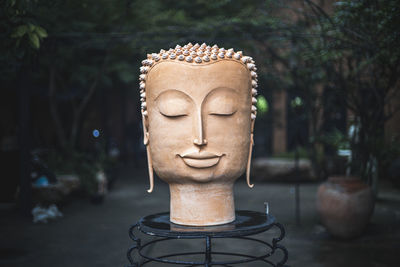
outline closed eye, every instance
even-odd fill
[[[235,114],[236,112],[236,110],[232,112],[220,112],[222,111],[214,112],[210,112],[209,115],[220,116],[231,116]]]
[[[210,93],[208,93],[202,104],[205,111],[210,115],[220,117],[229,117],[235,114],[238,109],[238,103],[237,99],[239,98],[238,93],[234,89],[222,87],[214,88]]]
[[[160,111],[160,113],[164,116],[168,118],[180,118],[188,116],[189,115],[184,113],[168,114],[164,113]]]
[[[177,90],[171,89],[163,92],[157,96],[156,101],[158,109],[161,115],[167,118],[172,119],[177,119],[182,118],[190,114],[193,103],[190,97],[184,93]]]

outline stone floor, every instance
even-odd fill
[[[117,266],[121,267],[127,264],[126,251],[131,243],[127,233],[129,226],[142,216],[168,210],[168,187],[157,179],[154,193],[147,194],[146,173],[129,168],[122,171],[115,186],[102,205],[94,205],[83,199],[73,199],[67,204],[61,207],[64,217],[46,224],[33,224],[30,220],[21,218],[11,205],[0,205],[0,266],[9,267],[44,267]],[[331,238],[319,224],[315,208],[315,196],[318,184],[305,184],[300,186],[301,206],[301,226],[296,226],[295,221],[294,188],[292,184],[267,184],[257,183],[253,189],[248,189],[243,181],[239,181],[235,188],[236,208],[260,211],[264,210],[263,202],[268,201],[270,205],[270,212],[286,227],[287,235],[283,242],[289,251],[289,265],[303,267],[348,267],[353,266],[373,267],[398,266],[400,249],[400,191],[394,189],[387,184],[382,184],[371,223],[363,237],[349,241],[342,241]],[[227,250],[234,250],[238,252],[258,253],[258,249],[254,245],[237,242],[224,242],[218,239],[213,246]],[[195,249],[203,249],[204,244],[188,241],[179,242],[168,247],[152,247],[151,253],[161,253],[168,250]],[[245,264],[238,266],[264,266],[260,263],[251,265]]]

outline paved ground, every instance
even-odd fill
[[[23,219],[9,206],[0,205],[0,266],[9,267],[20,267],[24,266],[37,267],[87,267],[92,266],[121,267],[127,264],[126,250],[131,243],[127,234],[128,227],[142,216],[168,210],[169,202],[168,187],[157,179],[154,193],[148,195],[145,173],[131,169],[122,172],[114,190],[110,192],[103,205],[94,205],[83,199],[74,199],[61,208],[65,218],[46,224],[33,224],[29,220]],[[381,186],[380,194],[370,226],[363,237],[350,241],[342,241],[331,238],[319,224],[315,209],[316,184],[306,184],[301,186],[301,226],[295,226],[294,209],[294,187],[289,184],[258,184],[252,189],[247,188],[242,180],[235,186],[236,208],[263,211],[263,201],[269,201],[271,213],[286,227],[287,235],[283,243],[289,250],[289,265],[303,267],[348,267],[353,266],[373,267],[398,266],[400,249],[400,192],[385,184]],[[251,244],[218,241],[213,245],[225,249],[233,249],[239,252],[258,253],[257,249]],[[174,250],[203,248],[203,244],[188,242],[175,244],[168,248],[152,248],[152,252],[160,252],[170,249]],[[263,266],[262,264],[248,265],[242,266]]]

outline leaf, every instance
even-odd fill
[[[28,24],[29,30],[30,32],[34,32],[36,27],[36,26],[30,23]]]
[[[38,35],[35,33],[29,33],[29,39],[31,44],[33,48],[38,49],[39,49],[40,45],[40,43]]]
[[[20,38],[24,36],[28,31],[28,26],[26,25],[20,25],[22,26],[18,26],[11,35],[12,38]]]
[[[40,38],[46,38],[48,36],[47,31],[43,28],[39,26],[36,26],[36,27],[35,31]]]

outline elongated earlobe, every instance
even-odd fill
[[[246,171],[246,179],[247,185],[251,188],[255,187],[254,186],[254,184],[251,184],[250,181],[250,171],[251,167],[252,149],[254,144],[253,137],[253,133],[251,133],[250,141],[250,145],[248,159]]]
[[[148,170],[149,178],[150,188],[146,191],[149,193],[151,193],[153,191],[154,187],[154,177],[152,163],[152,159],[150,153],[150,149],[148,145],[146,145],[147,158],[148,166]]]
[[[246,172],[246,179],[247,185],[251,188],[255,187],[254,186],[254,184],[251,184],[250,181],[251,160],[252,158],[252,151],[254,144],[253,132],[254,132],[255,119],[253,119],[251,123],[251,127],[250,142],[249,152],[247,165]]]
[[[153,170],[152,161],[149,144],[149,136],[147,120],[147,116],[142,113],[142,121],[143,125],[144,137],[143,142],[146,147],[146,149],[148,168],[149,180],[150,186],[147,192],[150,193],[153,191],[154,187],[154,175]]]

